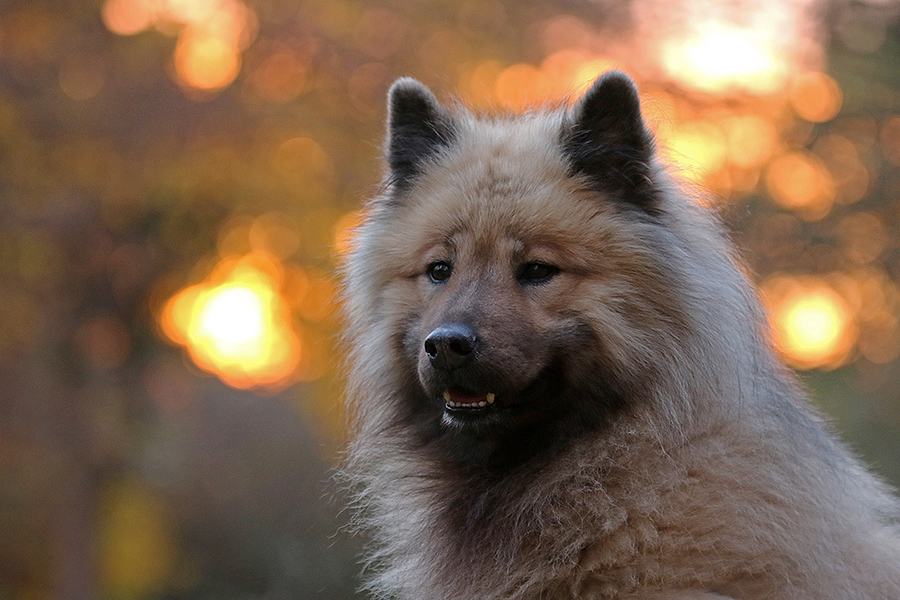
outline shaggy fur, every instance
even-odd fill
[[[762,309],[716,219],[674,187],[657,163],[632,82],[615,71],[602,76],[575,106],[491,121],[441,106],[427,89],[409,78],[396,82],[389,95],[388,177],[383,193],[371,202],[346,267],[347,340],[350,352],[349,396],[356,416],[347,470],[357,484],[360,520],[376,541],[370,557],[368,589],[376,597],[418,600],[549,600],[576,599],[685,600],[900,600],[900,542],[897,501],[832,435],[773,353]],[[490,393],[497,401],[483,408],[472,402]],[[446,396],[465,405],[453,408]]]

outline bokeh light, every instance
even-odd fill
[[[830,210],[835,197],[834,183],[830,173],[820,159],[808,152],[796,151],[784,154],[774,159],[767,169],[766,179],[769,191],[773,199],[786,208],[792,209],[805,218],[817,220],[825,216]]]
[[[254,96],[269,102],[282,103],[289,102],[297,98],[307,90],[309,85],[309,68],[306,57],[297,49],[287,44],[282,44],[258,49],[264,52],[264,57],[252,72],[247,81],[250,93]]]
[[[179,292],[166,303],[159,318],[163,331],[172,341],[184,345],[197,366],[216,374],[229,384],[241,388],[258,387],[279,388],[291,382],[301,358],[301,343],[290,321],[290,309],[280,294],[280,268],[270,257],[256,253],[237,260],[223,260],[205,282],[191,286]]]
[[[505,107],[515,111],[522,111],[530,108],[534,108],[543,103],[550,94],[550,90],[544,74],[538,68],[528,64],[521,63],[512,65],[500,72],[496,81],[496,96]]]
[[[841,365],[848,359],[856,341],[856,327],[849,304],[826,282],[812,277],[800,278],[777,276],[766,281],[763,288],[773,315],[773,323],[779,348],[789,362],[800,368],[834,368]]]
[[[782,86],[787,74],[788,68],[780,54],[774,38],[779,34],[769,29],[761,30],[750,30],[712,21],[698,24],[695,31],[683,39],[672,39],[662,45],[660,52],[661,63],[670,76],[697,90],[712,93],[726,93],[735,90],[762,94],[775,92]]]
[[[137,598],[155,594],[165,587],[175,568],[178,550],[177,535],[173,529],[171,516],[163,497],[138,480],[129,479],[116,482],[103,491],[100,509],[100,532],[99,547],[102,569],[100,576],[105,588],[112,596],[122,598]]]
[[[836,115],[840,109],[842,101],[842,93],[837,83],[827,74],[819,72],[809,72],[797,75],[790,88],[790,98],[791,104],[798,116],[808,121],[818,123],[830,120]]]
[[[102,7],[101,12],[103,22],[110,31],[119,35],[132,35],[140,32],[151,26],[155,17],[155,12],[153,4],[150,0],[106,0]]]
[[[192,33],[181,37],[176,48],[174,58],[176,71],[180,80],[187,85],[200,90],[214,90],[226,87],[235,79],[240,69],[240,55],[237,49],[219,37],[197,33]]]
[[[707,181],[711,174],[717,171],[724,163],[728,154],[728,148],[724,133],[718,125],[705,119],[674,126],[670,134],[664,139],[665,155],[677,169],[681,176],[692,181],[699,182]]]
[[[251,44],[256,35],[256,14],[239,0],[106,0],[101,9],[104,24],[111,32],[121,35],[133,35],[154,26],[162,32],[176,34],[178,39],[173,57],[177,81],[188,88],[203,92],[213,92],[226,87],[234,81],[240,71],[242,60],[241,52]]]

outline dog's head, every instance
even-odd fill
[[[653,176],[653,141],[642,120],[636,88],[622,72],[605,73],[571,109],[498,120],[479,120],[462,110],[448,111],[418,82],[402,78],[389,93],[388,180],[386,191],[373,205],[354,263],[357,270],[371,269],[373,326],[382,332],[396,362],[405,365],[403,419],[421,422],[427,434],[472,447],[493,439],[492,451],[511,435],[548,443],[602,422],[618,410],[655,369],[652,353],[660,352],[659,339],[679,323],[677,304],[667,292],[672,283],[655,250],[662,246],[664,207]]]

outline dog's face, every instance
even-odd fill
[[[623,398],[648,366],[643,357],[649,325],[669,318],[658,309],[673,303],[658,298],[664,285],[652,249],[643,238],[660,225],[654,217],[656,208],[646,183],[650,147],[630,82],[614,77],[595,85],[580,105],[567,114],[478,123],[448,116],[424,88],[406,81],[391,90],[391,194],[375,217],[381,229],[369,252],[378,256],[387,281],[382,296],[396,348],[415,380],[411,385],[408,412],[426,425],[427,435],[456,439],[456,445],[476,446],[493,439],[488,455],[515,436],[522,441],[551,444],[562,435],[595,426],[621,407]]]
[[[569,372],[586,353],[574,350],[592,345],[592,331],[581,323],[575,301],[595,279],[589,260],[600,248],[588,248],[579,238],[593,238],[590,223],[598,211],[593,199],[579,199],[561,161],[548,164],[538,156],[546,151],[519,140],[511,147],[501,131],[490,137],[470,140],[461,154],[445,156],[439,167],[421,176],[414,199],[396,216],[408,233],[404,263],[416,266],[407,276],[408,298],[416,300],[417,307],[402,340],[406,359],[415,364],[419,385],[442,415],[445,427],[509,427],[558,410],[552,405],[562,382],[576,378]]]

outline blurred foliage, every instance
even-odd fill
[[[328,474],[343,435],[334,308],[336,255],[347,247],[361,201],[377,187],[385,91],[395,77],[408,74],[483,109],[516,111],[570,94],[612,65],[631,71],[645,92],[645,109],[670,160],[688,182],[710,189],[744,253],[766,294],[782,349],[828,413],[851,444],[890,481],[900,484],[900,368],[900,32],[896,2],[752,2],[464,0],[459,1],[255,0],[7,0],[0,5],[0,496],[0,598],[352,598],[358,542],[338,533],[340,501],[329,501]]]

